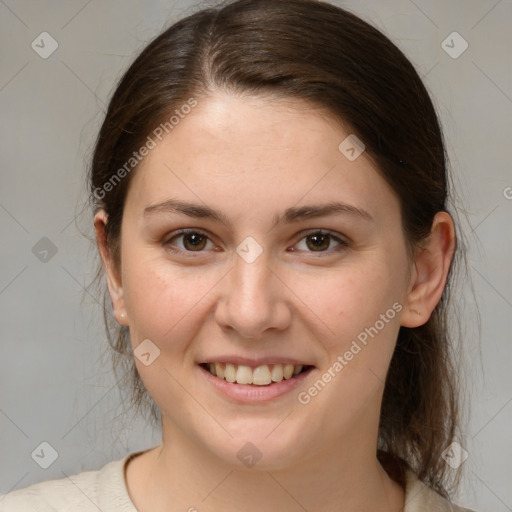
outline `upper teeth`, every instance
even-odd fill
[[[253,369],[251,367],[243,365],[236,365],[229,363],[208,363],[207,367],[212,374],[231,383],[236,382],[240,384],[269,385],[272,382],[280,382],[284,379],[288,379],[302,371],[303,365],[282,364],[264,365],[259,366]]]

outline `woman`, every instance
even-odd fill
[[[204,511],[318,510],[327,511],[462,511],[448,500],[453,470],[445,455],[457,445],[458,412],[446,311],[457,246],[454,222],[447,210],[447,166],[441,129],[429,95],[409,60],[381,33],[348,11],[314,0],[240,0],[184,18],[151,42],[126,72],[112,98],[96,144],[90,176],[95,231],[118,331],[111,340],[116,352],[132,367],[134,402],[147,405],[162,425],[162,444],[71,478],[41,483],[3,497],[1,510]],[[107,333],[112,329],[106,309]]]

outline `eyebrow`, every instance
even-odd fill
[[[349,204],[338,202],[331,202],[326,204],[287,208],[282,215],[273,215],[273,224],[272,229],[279,225],[297,222],[308,219],[339,214],[346,214],[369,221],[373,221],[372,217],[367,211]],[[205,218],[216,221],[226,226],[230,224],[227,215],[221,211],[215,210],[207,206],[179,200],[175,199],[169,199],[160,203],[148,206],[144,209],[143,216],[146,217],[152,214],[159,213],[174,213],[183,214],[195,218]]]

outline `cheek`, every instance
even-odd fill
[[[306,303],[313,311],[318,312],[318,316],[329,327],[331,335],[325,344],[329,347],[338,349],[349,340],[353,339],[366,328],[371,326],[397,302],[402,299],[402,289],[400,285],[403,279],[385,264],[374,259],[369,264],[346,267],[328,275],[322,281],[308,282],[304,281],[300,288],[300,295],[307,298]],[[396,311],[392,310],[388,316],[396,318]]]
[[[161,258],[157,259],[140,257],[134,258],[127,257],[125,261],[123,282],[126,306],[130,320],[130,329],[132,333],[132,340],[137,341],[147,338],[154,340],[158,345],[167,348],[177,349],[181,338],[186,339],[188,329],[197,329],[197,324],[191,320],[199,311],[201,298],[205,297],[215,284],[215,279],[208,273],[195,273],[191,269],[171,267],[169,263]],[[172,346],[169,345],[168,340],[173,340]]]
[[[322,375],[329,379],[328,390],[317,402],[318,408],[322,402],[327,409],[334,400],[344,412],[340,417],[350,417],[357,414],[361,407],[374,397],[382,389],[398,335],[401,304],[400,274],[393,274],[389,267],[374,261],[372,265],[359,268],[354,267],[339,274],[337,279],[326,280],[323,294],[317,294],[315,308],[320,312],[321,320],[330,327],[330,335],[320,339],[326,356],[323,361]]]
[[[144,385],[162,411],[171,403],[176,410],[181,410],[181,404],[186,405],[186,399],[176,379],[182,367],[193,362],[189,353],[190,341],[196,338],[205,319],[200,317],[204,314],[203,301],[219,279],[208,273],[195,273],[189,269],[178,269],[161,258],[131,258],[127,257],[125,261],[125,275],[123,279],[127,312],[130,319],[130,335],[134,349],[145,339],[151,340],[159,349],[158,356],[147,366],[135,356],[137,368]]]

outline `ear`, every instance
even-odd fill
[[[94,215],[94,225],[96,236],[96,240],[106,275],[109,293],[111,298],[115,317],[118,323],[127,326],[129,325],[125,304],[120,269],[117,269],[111,254],[110,249],[107,244],[106,233],[105,228],[107,223],[108,217],[105,210],[101,209]]]
[[[456,238],[453,220],[447,212],[438,212],[434,218],[430,235],[422,244],[415,257],[414,267],[411,276],[410,290],[405,303],[404,311],[401,318],[401,325],[407,327],[417,327],[426,323],[440,300],[445,287],[448,274],[455,251],[456,245]]]

